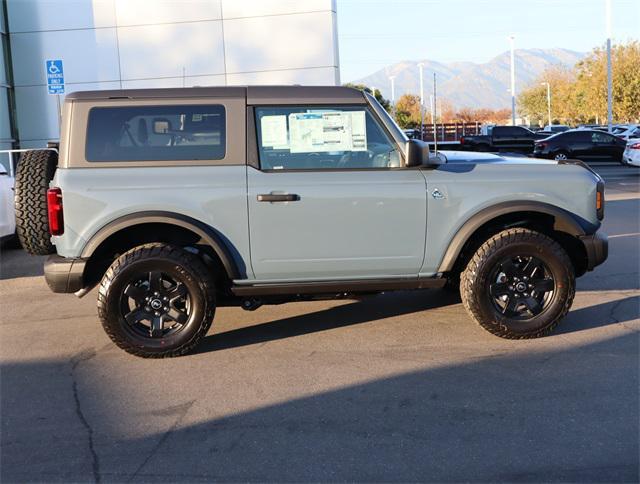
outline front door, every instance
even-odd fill
[[[426,181],[420,170],[403,168],[399,149],[366,106],[278,107],[255,107],[259,167],[248,167],[248,194],[251,261],[256,280],[313,280],[350,279],[401,276],[416,276],[423,262],[426,230]]]

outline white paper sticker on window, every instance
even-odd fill
[[[366,150],[366,124],[364,111],[312,111],[305,113],[293,113],[289,115],[290,137],[290,149],[291,153],[314,152],[361,151]]]
[[[275,115],[271,116],[263,116],[261,119],[261,143],[262,147],[268,147],[276,149],[288,149],[289,147],[287,132],[287,124],[286,115]]]

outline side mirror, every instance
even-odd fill
[[[411,139],[407,142],[406,155],[406,166],[409,167],[423,166],[438,165],[445,163],[443,159],[439,157],[434,157],[430,156],[429,147],[428,143],[415,139]]]

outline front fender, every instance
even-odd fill
[[[561,208],[543,202],[531,201],[519,201],[517,202],[502,202],[478,211],[465,221],[457,231],[449,244],[438,269],[440,273],[452,270],[465,244],[476,231],[488,222],[503,215],[519,212],[527,212],[543,214],[552,216],[554,220],[553,230],[564,232],[576,237],[594,233],[598,227],[583,219]]]

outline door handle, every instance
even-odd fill
[[[300,200],[300,196],[296,194],[257,194],[257,201],[262,202],[283,202],[296,201]]]

